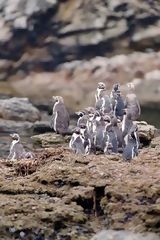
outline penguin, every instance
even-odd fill
[[[85,153],[86,155],[90,154],[91,150],[91,146],[92,142],[91,144],[92,141],[91,136],[87,130],[87,128],[85,124],[80,124],[80,131],[82,138],[83,136],[84,142],[84,147]]]
[[[71,139],[69,143],[69,148],[72,149],[75,154],[85,154],[84,142],[84,138],[82,136],[80,132],[80,128],[78,127],[76,127],[71,137]]]
[[[75,113],[79,116],[77,123],[77,125],[79,128],[81,124],[83,124],[87,125],[87,123],[89,116],[83,112],[81,111]]]
[[[122,96],[121,97],[121,92],[119,91],[118,90],[115,94],[115,98],[114,107],[113,112],[114,110],[114,116],[115,116],[122,120],[124,112],[125,104],[125,103]]]
[[[59,96],[54,96],[52,97],[55,101],[55,103],[53,107],[53,111],[50,123],[51,128],[54,129],[55,132],[62,135],[66,134],[68,130],[69,124],[70,119],[69,114],[64,104],[64,102],[63,97]]]
[[[115,153],[114,154],[118,153],[118,144],[117,137],[112,124],[111,119],[108,118],[108,121],[106,118],[105,123],[106,121],[105,129],[105,138],[104,136],[105,142],[104,153],[106,154],[113,153],[111,154]]]
[[[115,97],[115,93],[116,95],[117,91],[120,91],[120,87],[119,83],[115,83],[117,84],[114,84],[111,91],[110,96],[111,99]]]
[[[126,137],[133,125],[132,115],[129,111],[128,113],[128,109],[124,109],[124,113],[121,126],[123,139],[125,140],[123,142],[125,147],[126,143],[127,145],[128,138]]]
[[[112,125],[117,138],[118,150],[118,152],[122,153],[122,150],[124,145],[124,141],[121,127],[118,125],[121,123],[120,119],[117,119],[116,117],[112,117],[114,118],[111,118]]]
[[[28,158],[33,159],[34,157],[33,153],[29,152],[26,152],[23,146],[20,141],[20,137],[19,134],[15,133],[11,134],[10,135],[12,139],[12,142],[10,148],[10,152],[8,158],[8,159],[13,160],[27,159]]]
[[[95,96],[96,100],[95,109],[102,112],[103,114],[106,113],[110,113],[108,112],[112,111],[112,106],[110,98],[107,93],[106,90],[106,86],[103,82],[99,82],[101,83],[98,83],[98,85]]]
[[[139,102],[135,93],[134,92],[134,85],[133,83],[129,83],[128,86],[129,89],[127,94],[126,97],[125,102],[125,106],[128,110],[128,113],[129,111],[131,115],[131,119],[135,121],[136,120],[140,117],[141,113],[141,108]]]
[[[94,115],[93,124],[93,139],[94,145],[97,150],[103,151],[104,145],[104,136],[105,126],[104,122],[103,117],[102,117],[100,112],[96,111]]]
[[[106,86],[105,83],[101,82],[99,82],[96,90],[95,99],[96,97],[96,103],[101,97],[100,96],[102,91],[106,90]]]
[[[130,132],[131,133],[127,134],[127,139],[128,137],[127,144],[124,149],[123,152],[122,156],[124,160],[128,161],[133,159],[134,157],[138,156],[138,151],[139,145],[136,135],[137,129],[133,127]]]

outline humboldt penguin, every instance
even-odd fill
[[[85,154],[84,142],[84,138],[82,136],[80,132],[80,128],[78,127],[76,127],[73,133],[70,141],[69,144],[70,149],[72,149],[73,150],[75,154]]]
[[[87,120],[88,122],[89,117],[85,112],[81,111],[75,113],[79,116],[77,123],[77,125],[79,128],[81,124],[83,124],[87,125]]]
[[[123,155],[122,156],[124,160],[131,160],[135,157],[138,156],[138,152],[139,144],[137,137],[137,128],[135,127],[133,127],[130,132],[131,133],[127,134],[127,144],[124,149],[123,151]]]
[[[102,112],[104,115],[104,113],[108,113],[112,111],[112,106],[110,98],[107,93],[106,91],[106,87],[104,83],[103,82],[99,82],[101,83],[98,83],[98,85],[95,96],[96,98],[96,100],[95,109]]]
[[[140,117],[141,111],[140,105],[136,95],[134,92],[134,85],[133,83],[129,83],[128,86],[129,90],[128,88],[128,94],[126,95],[125,106],[128,110],[128,113],[129,111],[131,115],[131,119],[135,121],[136,120]]]
[[[91,150],[92,139],[90,134],[87,130],[87,128],[85,124],[81,124],[80,127],[80,132],[84,140],[84,146],[85,154],[88,154],[86,155],[90,154]]]
[[[55,102],[53,107],[53,111],[50,124],[51,128],[54,129],[55,132],[63,135],[67,133],[69,125],[70,117],[69,119],[69,114],[64,104],[64,102],[63,97],[59,96],[54,96],[52,97]]]
[[[129,109],[124,109],[124,113],[122,121],[121,130],[122,128],[122,134],[124,141],[124,145],[126,145],[128,140],[128,137],[126,137],[133,125],[132,114],[127,110]]]
[[[118,117],[121,121],[122,120],[124,112],[125,104],[122,96],[120,91],[117,91],[115,95],[114,110],[113,108],[114,114],[114,116]]]
[[[93,124],[93,139],[94,145],[97,150],[103,151],[104,145],[104,134],[105,126],[103,118],[100,112],[96,111],[94,115]]]
[[[116,153],[118,152],[118,145],[117,136],[114,130],[113,125],[111,121],[111,118],[106,116],[104,117],[105,125],[105,136],[104,134],[105,143],[104,152],[105,154]]]
[[[124,145],[124,141],[121,126],[120,128],[121,121],[115,117],[114,117],[112,118],[111,119],[112,125],[117,138],[118,149],[119,150],[117,151],[122,153],[122,150]]]
[[[96,97],[96,103],[101,97],[101,92],[106,90],[106,86],[105,83],[101,82],[99,82],[96,90],[95,99]]]
[[[33,153],[29,152],[26,152],[23,146],[20,141],[20,137],[19,134],[15,133],[14,133],[10,135],[12,139],[12,142],[10,148],[10,152],[8,158],[8,159],[13,160],[27,159],[28,158],[32,159],[34,157]]]

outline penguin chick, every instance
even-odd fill
[[[17,160],[30,158],[30,159],[34,158],[34,157],[33,153],[29,152],[26,152],[23,146],[20,142],[20,138],[19,134],[15,133],[14,133],[10,135],[12,139],[12,142],[10,148],[10,153],[8,157],[8,159],[13,160]]]
[[[70,120],[68,112],[64,104],[64,102],[63,97],[59,96],[54,96],[52,97],[55,101],[55,103],[53,107],[53,111],[50,124],[51,128],[54,129],[55,132],[63,135],[63,134],[67,133],[67,131],[69,126],[69,122]]]

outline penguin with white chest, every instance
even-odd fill
[[[123,155],[122,155],[124,160],[128,161],[131,160],[137,156],[138,156],[139,140],[138,135],[138,131],[136,126],[135,127],[134,125],[127,136],[128,140],[127,138],[127,144],[124,149],[123,151]]]
[[[118,153],[118,145],[117,136],[113,127],[113,125],[111,121],[111,118],[109,116],[105,116],[104,118],[105,124],[105,133],[104,138],[105,142],[104,153],[107,154],[111,154],[111,153],[113,154]]]
[[[59,96],[53,96],[53,100],[55,100],[55,103],[53,107],[53,111],[50,124],[51,128],[54,129],[55,132],[63,135],[67,133],[69,125],[69,123],[70,119],[69,114],[64,104],[64,102],[63,97]]]
[[[80,128],[78,127],[76,127],[73,133],[70,141],[69,144],[70,149],[72,149],[75,154],[85,154],[84,141],[84,139],[82,135],[81,136]]]
[[[102,112],[103,114],[106,113],[110,113],[112,111],[112,107],[111,100],[106,91],[106,86],[103,82],[99,82],[98,85],[95,96],[96,100],[95,109]]]
[[[28,158],[33,159],[34,157],[34,155],[30,152],[26,152],[23,146],[20,141],[20,137],[19,134],[15,133],[14,133],[10,135],[12,139],[12,142],[10,148],[10,152],[8,158],[8,159],[13,160],[28,159]]]

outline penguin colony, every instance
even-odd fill
[[[99,82],[96,90],[95,97],[96,101],[95,103],[95,107],[89,107],[83,110],[76,113],[78,116],[77,126],[74,130],[71,137],[69,144],[70,149],[72,149],[75,154],[83,154],[81,155],[95,154],[99,151],[107,155],[121,153],[124,160],[129,160],[133,159],[138,154],[138,150],[140,145],[138,133],[138,128],[135,122],[140,116],[141,112],[139,102],[135,93],[134,92],[134,87],[132,84],[128,84],[128,93],[124,99],[121,93],[119,84],[114,84],[110,94],[106,90],[106,86],[104,82]],[[62,97],[58,96],[54,97],[55,103],[53,107],[53,112],[51,120],[51,128],[53,128],[56,133],[63,134],[67,133],[69,125],[69,115],[67,111]]]
[[[106,155],[121,153],[124,160],[130,160],[137,156],[140,144],[138,133],[138,128],[135,122],[139,117],[141,112],[139,102],[135,93],[134,92],[134,87],[132,84],[128,84],[129,91],[124,99],[122,95],[119,84],[114,84],[110,94],[107,92],[105,83],[99,82],[96,90],[95,97],[96,100],[95,107],[90,107],[86,108],[82,111],[77,112],[78,118],[77,125],[72,134],[69,146],[75,154],[83,154],[81,155],[95,154],[100,151]],[[60,96],[53,96],[54,103],[53,107],[53,111],[50,123],[50,127],[57,133],[63,135],[69,133],[68,129],[70,119],[69,114],[65,106],[63,98]],[[34,155],[30,152],[26,152],[20,141],[20,136],[16,133],[12,134],[11,133],[12,141],[10,148],[10,153],[8,157],[11,160],[27,158],[34,158]]]

